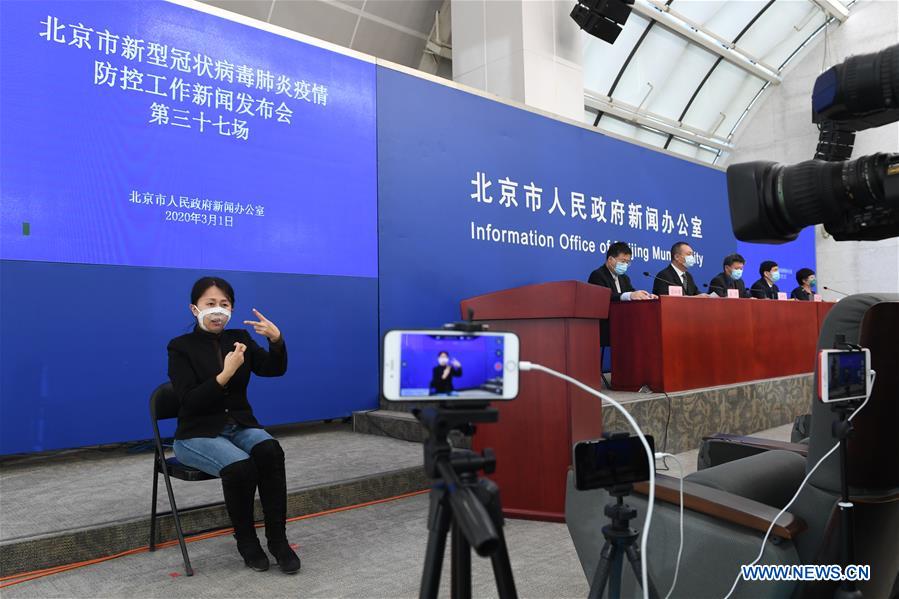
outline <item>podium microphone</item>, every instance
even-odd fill
[[[662,281],[670,286],[681,286],[672,282],[657,275],[653,278],[653,285],[656,279],[657,279]],[[651,273],[644,271],[642,274],[647,277],[652,277]]]
[[[716,289],[720,290],[725,291],[725,297],[727,293],[727,289],[722,287],[718,285],[713,285],[711,286],[705,283],[704,282],[702,287],[710,289],[708,290]]]
[[[840,291],[833,289],[830,287],[826,286],[822,286],[822,289],[830,291],[838,294],[844,297],[848,297],[850,294]]]

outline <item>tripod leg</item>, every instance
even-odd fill
[[[633,545],[629,545],[626,549],[626,553],[637,581],[638,586],[642,588],[641,560],[641,556],[637,548]],[[648,595],[650,599],[658,599],[659,596],[651,576],[648,575],[647,579],[648,587]]]
[[[501,523],[497,523],[497,530],[499,537],[499,546],[493,555],[491,555],[491,559],[499,597],[501,599],[517,599],[517,594],[507,546]]]
[[[452,536],[451,540],[452,554],[451,597],[454,599],[471,599],[472,592],[471,587],[471,548],[464,535],[455,522],[452,523]]]
[[[436,599],[439,591],[442,565],[445,551],[446,540],[450,524],[451,512],[446,499],[445,490],[431,489],[428,529],[429,533],[420,592],[420,599]]]
[[[609,579],[613,562],[617,555],[615,548],[609,541],[606,541],[601,551],[599,560],[590,587],[588,599],[600,599],[602,596]]]
[[[611,555],[611,560],[609,584],[609,591],[608,595],[609,599],[620,599],[621,595],[621,588],[623,564],[624,557],[623,552],[619,547],[613,544]]]
[[[517,599],[517,594],[507,546],[503,528],[504,520],[498,486],[488,479],[481,479],[475,491],[478,498],[485,506],[498,534],[499,545],[491,556],[491,560],[499,598],[504,599]]]

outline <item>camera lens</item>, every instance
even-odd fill
[[[800,230],[806,226],[830,221],[839,215],[839,205],[836,198],[837,194],[838,175],[841,164],[814,160],[810,160],[782,168],[779,183],[782,193],[777,199],[779,204],[778,208],[791,227]]]
[[[894,213],[899,207],[899,169],[895,166],[898,156],[880,153],[845,162],[829,162],[812,160],[788,166],[762,161],[731,165],[727,170],[729,199],[734,233],[742,241],[781,243],[795,239],[801,229],[809,225],[824,224],[836,238],[842,237],[845,227],[854,232],[865,229],[872,235],[888,235],[896,219]]]

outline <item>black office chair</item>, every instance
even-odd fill
[[[180,463],[176,457],[166,458],[159,430],[158,421],[177,417],[180,403],[170,383],[164,383],[154,390],[150,398],[150,413],[154,436],[155,447],[149,551],[156,551],[157,493],[159,472],[163,474],[179,543],[183,557],[186,575],[192,577],[193,571],[189,558],[171,483],[171,477],[186,481],[199,481],[215,479],[216,477]]]

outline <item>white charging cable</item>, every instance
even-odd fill
[[[518,366],[520,371],[540,371],[563,380],[607,402],[620,412],[632,427],[640,439],[646,452],[649,467],[649,491],[646,517],[643,530],[640,549],[641,557],[641,583],[644,599],[649,599],[648,582],[647,551],[647,545],[655,496],[655,480],[654,455],[640,427],[630,414],[617,401],[569,376],[538,364],[526,361],[521,361]]]
[[[683,480],[685,475],[684,470],[684,466],[677,456],[669,453],[658,452],[654,455],[658,459],[662,459],[666,466],[665,458],[671,458],[677,463],[680,473],[679,495],[680,499],[679,510],[679,543],[673,580],[668,593],[666,594],[665,599],[669,599],[673,593],[676,585],[682,554],[684,539],[684,495]]]
[[[758,556],[751,563],[746,566],[750,567],[755,566],[763,556],[766,543],[770,535],[777,520],[786,512],[799,496],[805,485],[820,465],[839,448],[840,443],[838,441],[828,452],[823,455],[809,471],[805,477],[794,495],[787,504],[774,518],[769,526],[765,535],[763,538]],[[873,389],[876,373],[874,370],[870,370],[868,389],[864,402],[848,417],[849,422],[865,407],[869,400]],[[735,590],[741,578],[742,568],[735,578],[733,585],[723,599],[729,599]]]

